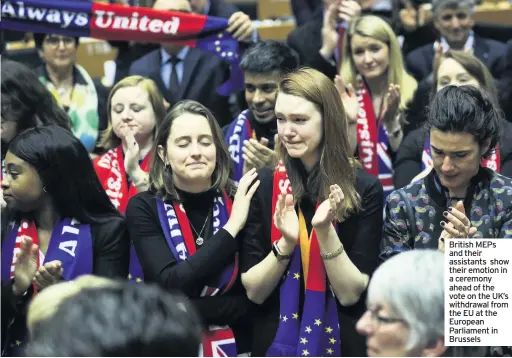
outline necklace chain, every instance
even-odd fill
[[[196,234],[199,239],[205,228],[208,221],[209,216],[211,208],[210,208],[207,213],[206,219],[204,223],[200,232],[198,233],[194,227],[191,221],[189,219],[190,226],[193,230],[195,234]]]

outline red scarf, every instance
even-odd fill
[[[138,193],[136,186],[132,184],[128,186],[127,177],[124,164],[124,154],[121,145],[116,148],[110,150],[106,153],[94,160],[93,165],[100,181],[111,201],[120,212],[125,213],[127,204],[129,199]],[[149,172],[149,153],[144,159],[140,165],[141,169],[145,172]]]
[[[37,229],[34,221],[22,220],[19,225],[18,232],[16,237],[12,260],[11,267],[10,277],[14,278],[15,271],[15,267],[18,255],[21,251],[21,245],[22,241],[26,238],[31,238],[34,245],[39,245]],[[40,255],[42,255],[38,249],[37,262],[37,266],[39,270],[41,261]],[[38,293],[37,292],[37,287],[33,283],[34,290],[34,294]]]
[[[494,170],[496,173],[500,173],[501,166],[500,168],[501,161],[500,150],[499,145],[497,145],[494,152],[486,159],[482,159],[481,161],[481,165],[490,169]]]
[[[379,173],[378,159],[377,154],[378,129],[376,116],[373,107],[373,103],[370,94],[363,81],[362,80],[356,95],[360,105],[357,122],[357,139],[360,161],[365,171],[366,172],[377,177]]]

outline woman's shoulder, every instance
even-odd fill
[[[126,232],[126,221],[124,217],[120,215],[119,216],[113,215],[106,220],[96,223],[90,225],[91,229],[91,234],[92,240],[94,245],[107,246],[114,240],[118,239],[124,236]]]
[[[501,174],[495,172],[490,169],[486,169],[490,174],[491,178],[490,179],[490,188],[492,189],[496,196],[507,196],[508,198],[507,202],[512,203],[512,178],[507,177]]]
[[[129,216],[131,212],[135,211],[139,211],[142,209],[152,208],[154,206],[156,207],[155,203],[156,203],[157,196],[155,192],[151,191],[144,191],[138,193],[129,199],[126,211],[127,216]]]
[[[372,175],[367,173],[359,167],[356,171],[356,189],[360,196],[364,196],[372,193],[376,194],[383,193],[383,189],[379,179]]]

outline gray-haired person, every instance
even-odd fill
[[[377,269],[372,278],[368,288],[367,303],[368,310],[360,319],[356,327],[359,333],[367,337],[367,352],[369,357],[384,356],[390,357],[421,356],[439,357],[443,356],[458,357],[485,356],[486,347],[445,347],[444,342],[444,294],[444,254],[440,251],[428,249],[419,249],[398,254],[385,262]]]
[[[468,51],[473,54],[486,65],[494,78],[499,78],[504,70],[503,62],[501,59],[505,52],[505,44],[491,39],[481,37],[475,34],[472,29],[474,24],[473,16],[475,5],[475,0],[432,0],[432,8],[434,25],[440,34],[439,40],[434,43],[428,44],[413,51],[406,57],[406,65],[408,72],[416,78],[418,82],[429,76],[432,72],[435,53],[435,48],[440,45],[444,53],[449,49]]]

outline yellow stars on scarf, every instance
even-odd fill
[[[333,349],[330,348],[326,350],[327,354],[331,354],[332,356],[333,352]]]
[[[287,316],[283,316],[282,319],[283,322],[287,322],[288,319]]]
[[[293,319],[298,319],[298,313],[293,313],[292,316]]]
[[[304,351],[303,349],[302,355],[304,356],[308,356],[310,354],[306,348]]]
[[[295,273],[294,275],[294,279],[295,279],[299,280],[300,278],[300,274],[299,273]]]
[[[331,344],[335,344],[336,343],[336,339],[332,337],[332,338],[329,339],[329,343]]]
[[[333,329],[330,327],[326,327],[325,329],[326,333],[332,333]]]
[[[312,330],[310,326],[306,326],[305,330],[307,333],[311,333]]]
[[[16,346],[20,346],[22,343],[22,341],[18,340],[15,341]]]
[[[136,283],[142,283],[143,281],[140,277],[136,277],[138,278],[135,278]],[[133,278],[133,277],[130,273],[128,276],[128,280],[132,280]]]
[[[315,325],[320,326],[322,323],[320,319],[315,319],[315,324],[314,322]]]
[[[307,344],[308,342],[309,341],[305,338],[300,338],[300,343],[303,344]]]

